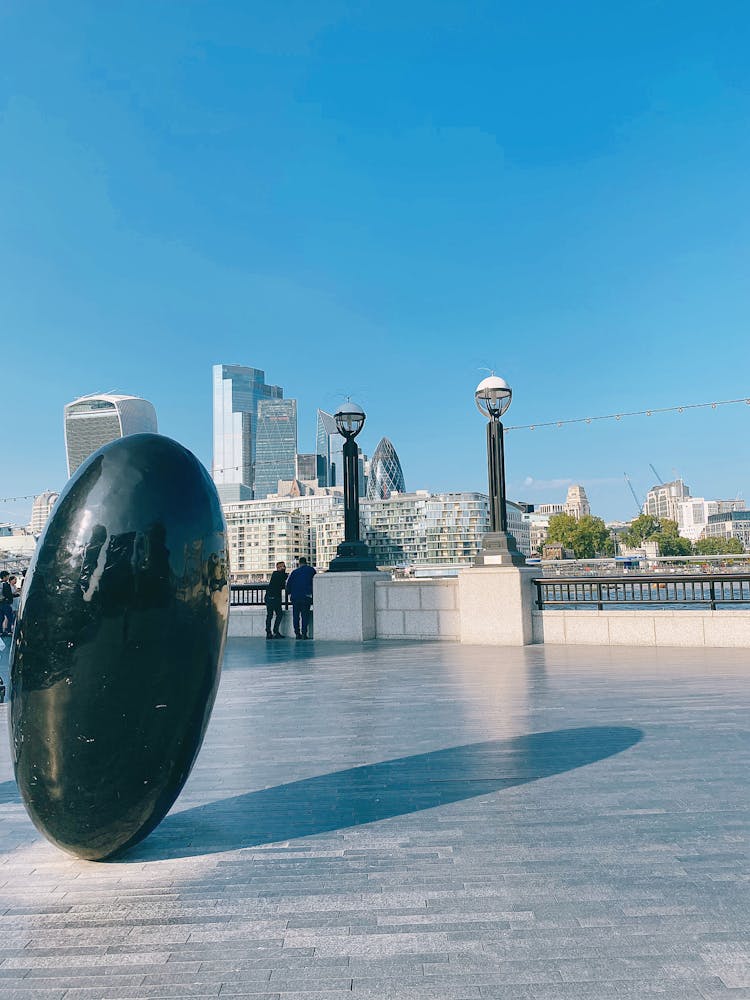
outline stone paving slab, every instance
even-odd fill
[[[198,763],[172,813],[145,842],[117,861],[99,864],[70,859],[45,842],[30,823],[13,784],[7,741],[0,741],[0,998],[71,1000],[243,996],[257,1000],[339,1000],[346,996],[385,1000],[750,1000],[749,729],[750,665],[746,651],[551,647],[498,649],[431,643],[303,644],[231,639],[217,704]]]

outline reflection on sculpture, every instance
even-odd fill
[[[64,850],[86,859],[104,859],[140,841],[162,820],[182,789],[201,745],[218,686],[228,618],[229,591],[225,525],[216,490],[208,474],[191,453],[172,440],[152,433],[120,438],[91,455],[67,485],[41,539],[26,582],[11,658],[11,743],[17,782],[26,808],[39,831]]]

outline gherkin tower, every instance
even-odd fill
[[[384,437],[378,444],[371,461],[367,490],[367,499],[386,499],[393,493],[405,493],[405,483],[400,461],[393,445],[389,439]]]

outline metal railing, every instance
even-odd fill
[[[267,588],[267,584],[256,584],[232,584],[230,587],[230,606],[256,607],[264,605]],[[289,608],[291,603],[288,594],[284,591],[282,599],[282,607]]]
[[[604,558],[553,560],[532,560],[529,564],[538,568],[538,572],[546,578],[563,577],[633,576],[700,575],[741,575],[750,573],[750,553],[734,555],[714,556],[661,557]]]
[[[578,607],[602,610],[606,607],[707,607],[715,611],[719,605],[750,605],[750,573],[718,575],[640,576],[635,575],[586,577],[576,576],[534,579],[537,593],[536,605],[540,610],[556,607]]]

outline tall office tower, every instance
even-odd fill
[[[318,485],[325,486],[343,485],[343,437],[338,433],[333,415],[319,409],[317,413],[316,442],[316,452],[320,456],[323,469],[324,478]]]
[[[358,449],[358,489],[359,495],[362,499],[367,496],[368,480],[369,473],[368,472],[371,463],[367,455],[363,453],[361,449]]]
[[[315,482],[319,487],[326,484],[320,480],[325,476],[325,463],[321,456],[316,453],[309,454],[297,454],[297,467],[296,478],[301,481],[310,482]]]
[[[383,437],[377,446],[371,462],[367,488],[367,499],[386,499],[393,493],[405,493],[405,482],[400,462],[394,447],[388,438]]]
[[[583,485],[571,485],[568,489],[566,499],[564,506],[564,512],[574,517],[578,520],[582,517],[590,515],[591,511],[590,505]]]
[[[153,405],[146,400],[135,396],[106,394],[94,394],[77,399],[64,407],[64,422],[68,471],[69,477],[96,450],[117,438],[137,433],[158,431],[156,414]]]
[[[263,400],[283,398],[283,389],[278,386],[265,384],[265,373],[261,370],[244,366],[219,364],[213,366],[213,478],[222,502],[233,502],[253,498],[254,466],[256,455],[256,433],[259,403]]]
[[[44,528],[54,505],[60,493],[53,491],[46,491],[34,498],[29,527],[29,532],[36,537],[40,535]]]
[[[297,434],[297,402],[293,399],[273,399],[258,402],[258,410],[254,488],[254,499],[259,500],[277,492],[279,480],[293,480],[296,476]]]

